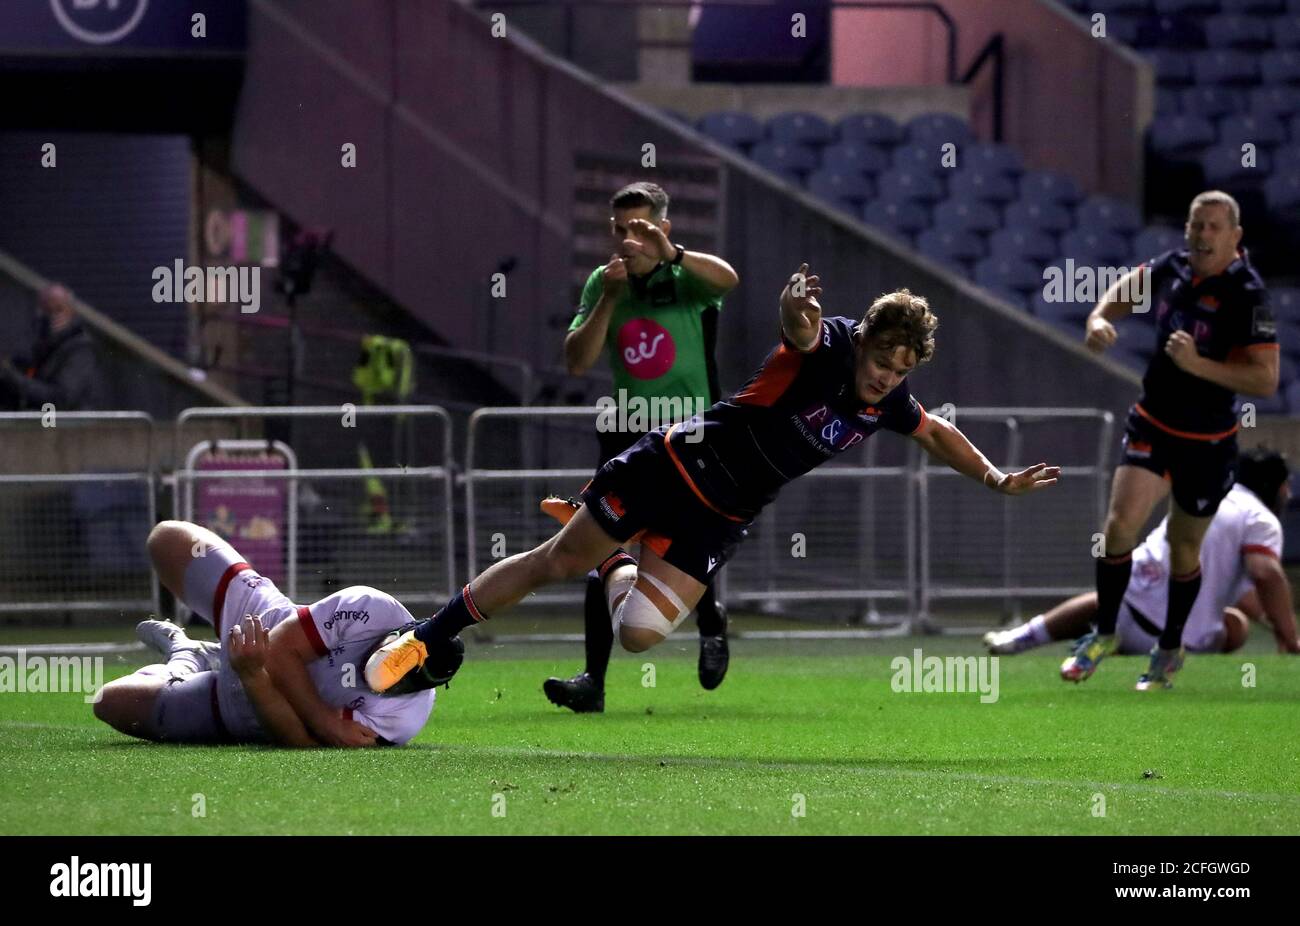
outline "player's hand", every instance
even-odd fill
[[[1085,344],[1090,350],[1100,353],[1110,347],[1116,342],[1118,334],[1113,324],[1104,318],[1098,317],[1089,319],[1086,327]]]
[[[605,267],[602,280],[604,295],[608,297],[616,297],[625,289],[628,279],[628,273],[626,264],[622,256],[615,253]]]
[[[676,255],[676,249],[671,243],[661,227],[642,218],[638,218],[628,221],[628,227],[632,234],[629,238],[625,239],[622,244],[624,256],[633,256],[642,252],[656,261],[671,261]]]
[[[781,295],[781,308],[802,313],[810,323],[816,323],[821,313],[821,307],[817,298],[822,292],[819,275],[808,275],[809,266],[805,261],[789,279]]]
[[[1165,345],[1165,351],[1179,369],[1192,373],[1194,367],[1200,356],[1193,338],[1188,332],[1180,330],[1172,333]]]
[[[378,735],[375,731],[356,721],[345,718],[341,712],[331,712],[329,721],[320,729],[312,730],[325,745],[344,748],[356,748],[374,746]]]
[[[1005,474],[996,486],[997,491],[1010,495],[1019,495],[1038,490],[1057,483],[1061,467],[1040,463],[1018,472]]]
[[[229,634],[229,665],[242,677],[254,675],[264,668],[269,649],[269,633],[258,616],[246,614],[241,622],[232,627]]]

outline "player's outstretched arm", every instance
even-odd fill
[[[722,295],[734,289],[739,283],[738,275],[728,262],[717,256],[702,252],[683,249],[681,268],[705,284],[713,292]],[[645,219],[639,218],[628,221],[628,227],[633,236],[623,242],[625,253],[643,252],[660,261],[670,262],[676,258],[678,246],[673,244],[662,227]]]
[[[942,418],[931,416],[926,419],[926,425],[912,437],[930,456],[962,474],[981,482],[986,486],[1004,494],[1019,495],[1056,484],[1061,468],[1040,463],[1016,473],[1002,473],[974,446],[956,426]]]
[[[319,658],[301,624],[301,618],[294,616],[279,623],[271,632],[267,665],[268,673],[275,686],[310,730],[324,745],[340,747],[362,747],[375,745],[377,734],[372,730],[343,716],[339,709],[325,703],[320,697],[309,675],[307,665]]]
[[[1270,554],[1253,552],[1245,554],[1244,563],[1247,572],[1253,582],[1267,620],[1272,629],[1280,652],[1300,653],[1300,649],[1290,583],[1279,561]]]
[[[322,745],[310,735],[302,721],[275,687],[265,669],[265,665],[269,644],[269,635],[258,617],[247,614],[241,623],[235,624],[230,631],[230,666],[237,673],[261,724],[273,741],[281,745],[300,748],[316,747]]]
[[[1132,294],[1148,292],[1143,287],[1150,277],[1142,278],[1141,274],[1146,273],[1145,268],[1139,267],[1131,271],[1110,287],[1089,315],[1085,324],[1085,345],[1094,352],[1102,352],[1114,344],[1118,337],[1114,322],[1130,314],[1134,308]]]
[[[817,275],[808,275],[809,266],[805,261],[789,279],[780,296],[780,313],[782,330],[787,340],[799,350],[805,352],[814,349],[819,333],[822,310],[817,298],[821,294],[820,279]]]

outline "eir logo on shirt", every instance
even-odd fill
[[[831,412],[827,404],[820,404],[805,410],[800,417],[820,438],[827,445],[836,452],[843,452],[866,438],[861,431],[848,425],[843,419]]]

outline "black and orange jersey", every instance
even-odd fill
[[[823,318],[814,348],[802,353],[785,339],[770,353],[759,370],[739,391],[690,421],[668,429],[665,444],[675,466],[699,498],[711,508],[735,520],[748,520],[775,497],[782,486],[856,445],[881,428],[905,434],[916,434],[926,423],[926,414],[904,380],[875,405],[864,405],[855,391],[854,320],[843,317]]]
[[[1162,430],[1176,436],[1210,440],[1228,436],[1237,429],[1234,391],[1179,369],[1163,348],[1173,332],[1183,329],[1193,336],[1200,355],[1219,362],[1237,359],[1247,350],[1277,349],[1276,327],[1265,286],[1243,249],[1224,272],[1208,278],[1195,277],[1188,261],[1189,251],[1184,249],[1167,252],[1143,265],[1150,268],[1151,305],[1156,313],[1156,351],[1143,378],[1143,393],[1134,410]]]

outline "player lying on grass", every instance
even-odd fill
[[[1248,618],[1271,627],[1280,652],[1300,653],[1290,585],[1280,560],[1284,537],[1278,515],[1290,497],[1287,464],[1279,453],[1258,447],[1240,454],[1237,482],[1224,499],[1207,531],[1201,550],[1202,587],[1183,631],[1186,650],[1204,653],[1231,652],[1243,646],[1248,634]],[[1148,654],[1162,631],[1166,612],[1170,552],[1165,518],[1133,552],[1133,572],[1121,605],[1116,627],[1118,653]],[[983,640],[992,654],[1011,655],[1058,640],[1074,639],[1088,632],[1097,612],[1096,592],[1079,595],[1017,627],[987,634]]]
[[[221,644],[191,641],[180,627],[165,621],[145,620],[136,629],[142,640],[161,652],[165,660],[105,685],[94,715],[122,733],[153,741],[194,743],[263,742],[294,747],[322,746],[357,747],[405,743],[423,728],[434,706],[433,680],[420,673],[407,676],[382,696],[366,688],[362,670],[368,657],[387,638],[416,623],[408,611],[391,596],[368,586],[348,587],[309,606],[295,605],[214,532],[188,522],[166,521],[155,526],[148,539],[148,552],[161,582],[193,611],[214,625]]]
[[[558,533],[534,549],[502,560],[471,581],[438,614],[380,648],[366,665],[366,679],[374,691],[385,691],[418,665],[436,679],[449,678],[459,666],[458,631],[512,605],[541,586],[580,576],[597,565],[605,584],[615,635],[626,650],[639,653],[663,641],[692,610],[716,570],[728,559],[761,509],[774,499],[782,486],[859,443],[881,428],[912,436],[933,458],[999,492],[1016,495],[1055,484],[1060,469],[1041,463],[1017,473],[1003,474],[949,422],[928,417],[908,388],[906,375],[933,355],[936,320],[925,300],[904,289],[878,297],[859,324],[844,317],[822,318],[819,280],[804,265],[791,278],[780,297],[781,342],[742,390],[687,422],[651,432],[600,468]],[[639,564],[622,547],[638,537],[642,545]]]

